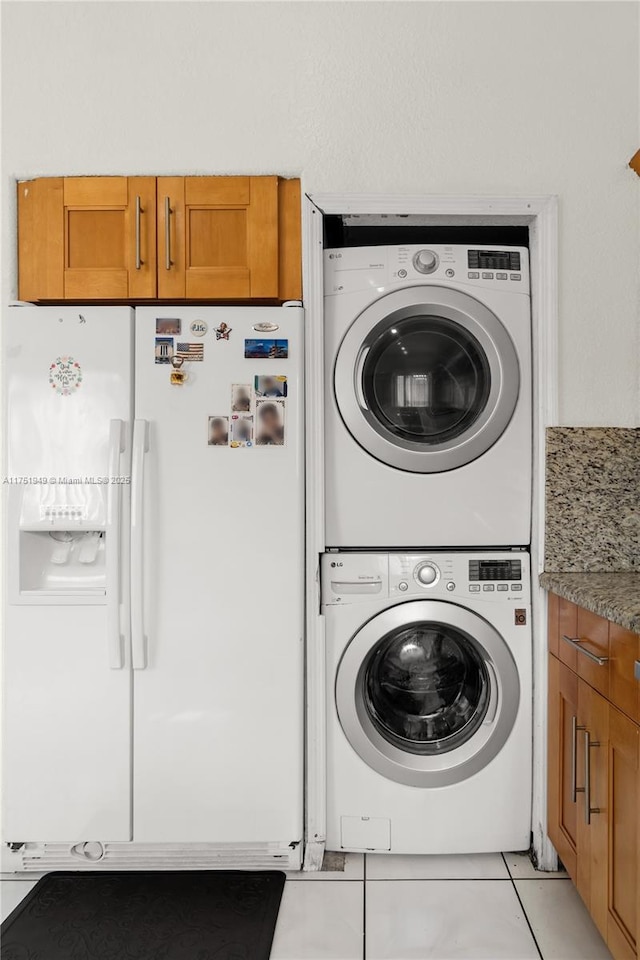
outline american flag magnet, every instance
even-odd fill
[[[177,342],[176,355],[186,361],[194,362],[195,361],[203,361],[204,357],[204,343],[182,342]]]

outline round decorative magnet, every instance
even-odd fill
[[[206,322],[198,319],[191,322],[190,327],[190,331],[193,336],[200,337],[204,336],[208,330],[208,326]]]
[[[69,396],[79,388],[83,379],[80,365],[72,356],[63,356],[56,358],[55,362],[50,364],[49,373],[49,385],[55,390],[56,394],[63,396]]]
[[[279,325],[275,323],[271,322],[260,322],[253,325],[253,329],[258,332],[274,332],[279,329]]]

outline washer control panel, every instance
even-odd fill
[[[455,244],[407,244],[393,246],[331,248],[324,251],[324,291],[326,296],[342,294],[368,289],[378,294],[415,283],[437,283],[529,294],[529,262],[528,249],[521,247],[483,247]]]
[[[355,552],[329,552],[321,557],[321,580],[322,604],[348,604],[384,601],[390,599],[440,599],[456,602],[474,600],[486,602],[509,602],[519,606],[529,603],[530,595],[529,555],[522,551],[505,551],[466,553],[448,553],[437,551],[426,553],[361,553]]]

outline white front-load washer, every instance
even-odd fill
[[[331,548],[402,548],[527,546],[530,542],[532,470],[532,349],[528,251],[525,247],[484,248],[456,245],[434,245],[432,249],[410,245],[329,249],[325,251],[325,435],[326,545]]]
[[[326,622],[327,689],[327,849],[334,850],[426,854],[476,853],[526,849],[530,846],[532,763],[532,647],[529,555],[523,551],[486,551],[470,553],[328,553],[321,560],[323,612]]]

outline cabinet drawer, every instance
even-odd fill
[[[573,603],[563,598],[558,598],[558,658],[568,667],[577,673],[578,669],[577,660],[578,654],[577,647],[565,641],[564,637],[574,638],[578,637],[578,607]]]
[[[610,623],[609,630],[610,684],[610,698],[613,704],[636,722],[640,722],[640,680],[635,677],[636,663],[640,663],[640,636],[614,623]]]
[[[580,607],[570,604],[571,609],[565,609],[566,601],[561,600],[559,624],[560,632],[560,656],[563,661],[591,686],[605,697],[609,698],[609,679],[610,669],[609,646],[609,621]]]

